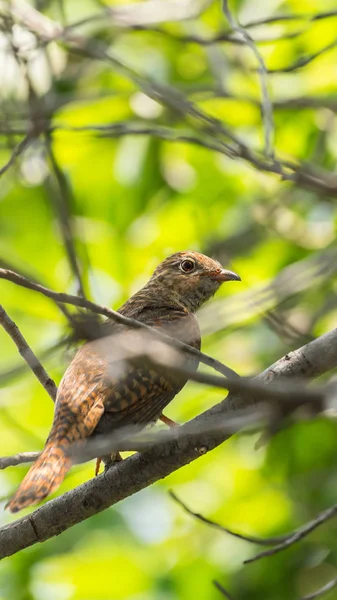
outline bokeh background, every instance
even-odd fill
[[[83,0],[36,0],[25,4],[38,12],[24,14],[22,2],[3,2],[0,9],[0,169],[0,263],[58,291],[78,292],[78,282],[71,257],[73,250],[86,294],[97,302],[116,308],[145,282],[157,264],[170,253],[190,248],[211,254],[241,275],[242,284],[227,284],[200,313],[204,349],[243,375],[256,374],[286,353],[336,326],[336,195],[306,183],[300,176],[294,183],[240,158],[233,159],[208,147],[220,138],[214,124],[207,127],[172,104],[172,89],[223,126],[269,163],[263,152],[266,123],[277,159],[295,166],[296,173],[317,168],[324,178],[333,177],[337,154],[337,52],[336,45],[337,13],[336,0],[280,0],[231,2],[232,13],[248,30],[269,72],[266,76],[274,123],[265,119],[267,96],[261,109],[261,86],[255,53],[230,28],[219,1],[156,0],[136,3]],[[268,536],[291,531],[337,500],[337,432],[335,423],[322,417],[292,425],[256,451],[257,434],[239,434],[219,448],[162,481],[51,540],[0,562],[0,600],[216,600],[222,596],[212,583],[216,579],[238,599],[286,600],[307,595],[337,575],[336,521],[331,521],[305,541],[276,556],[243,567],[243,560],[254,554],[258,548],[198,523],[167,495],[171,488],[194,510],[243,533]],[[0,330],[0,455],[42,448],[52,420],[53,405],[43,388],[24,366],[11,339]],[[75,350],[62,344],[69,332],[64,315],[52,302],[35,293],[1,281],[1,302],[58,384]],[[179,422],[186,421],[224,398],[223,391],[190,382],[169,407],[168,415]],[[21,480],[28,467],[20,466],[0,472],[1,525],[15,519],[2,510],[6,500]],[[93,476],[94,462],[72,468],[58,495]],[[156,101],[150,83],[170,86]],[[198,134],[201,144],[181,139],[186,132]]]

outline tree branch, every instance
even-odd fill
[[[215,580],[214,579],[213,584],[218,591],[228,600],[234,600],[233,596],[217,581]]]
[[[57,190],[53,185],[53,180],[50,181],[50,196],[59,220],[60,227],[66,252],[71,270],[77,282],[78,291],[78,295],[85,297],[84,285],[82,279],[82,275],[78,259],[76,253],[73,227],[71,217],[72,192],[66,177],[59,165],[54,153],[52,146],[51,134],[47,131],[44,136],[45,142],[46,153],[49,158],[52,170],[59,188]]]
[[[264,538],[239,533],[205,517],[201,514],[193,511],[180,499],[170,490],[171,497],[190,515],[200,521],[216,529],[232,536],[257,545],[264,546],[274,546],[244,561],[244,565],[256,561],[262,558],[271,556],[278,553],[299,542],[320,526],[336,516],[337,512],[337,504],[321,512],[317,517],[291,533],[276,537]]]
[[[217,432],[196,434],[163,444],[140,454],[136,454],[94,479],[87,482],[56,499],[50,501],[30,514],[0,529],[0,559],[9,556],[36,543],[45,541],[144,488],[161,479],[219,445],[237,431],[233,426],[233,431],[229,433]],[[278,379],[303,377],[314,378],[337,366],[337,328],[282,358],[257,377],[258,382],[269,384]],[[207,424],[208,419],[232,414],[240,409],[257,404],[253,398],[230,393],[228,398],[182,427],[180,432],[188,431],[190,426],[196,423]]]
[[[218,530],[228,534],[239,539],[252,543],[259,545],[266,546],[281,542],[288,538],[290,536],[283,536],[272,538],[264,538],[242,534],[236,531],[230,529],[220,524],[205,517],[201,514],[193,511],[171,490],[170,490],[169,494],[187,513],[196,519]]]
[[[0,169],[0,177],[6,173],[14,164],[16,160],[24,151],[29,145],[31,143],[32,137],[31,135],[26,135],[14,148],[9,159]]]
[[[273,109],[268,88],[268,71],[262,56],[257,47],[252,37],[247,32],[244,27],[240,26],[231,11],[227,0],[222,0],[222,9],[233,31],[241,35],[244,41],[252,51],[259,65],[258,72],[260,81],[261,95],[261,110],[264,129],[265,148],[264,149],[266,156],[273,159],[274,155],[273,141],[274,139],[274,126]]]
[[[324,586],[312,593],[301,598],[300,600],[314,600],[321,597],[326,594],[330,591],[335,587],[337,586],[337,577],[330,581]]]
[[[213,368],[227,377],[235,378],[239,377],[237,373],[219,361],[176,339],[162,333],[134,319],[125,316],[107,307],[90,301],[85,298],[64,293],[55,292],[46,287],[32,281],[22,275],[10,270],[0,268],[0,279],[4,279],[12,282],[24,288],[36,291],[53,300],[58,304],[61,303],[69,304],[87,309],[96,314],[102,315],[117,323],[125,325],[132,329],[140,329],[150,332],[154,339],[158,339],[170,346],[194,356],[201,362]]]
[[[55,401],[57,388],[53,380],[49,376],[21,333],[19,329],[12,319],[9,316],[0,304],[0,323],[16,345],[20,354],[47,392],[53,401]]]
[[[330,519],[336,516],[337,512],[337,505],[335,505],[322,512],[314,519],[296,531],[280,540],[280,543],[270,549],[260,553],[244,561],[244,564],[254,562],[262,558],[276,554],[281,551],[298,542],[308,535],[318,527]]]
[[[16,466],[21,464],[33,462],[37,459],[41,452],[21,452],[23,453],[18,453],[14,455],[6,457],[0,457],[0,470],[3,470],[7,468],[12,466]]]

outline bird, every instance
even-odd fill
[[[63,376],[57,393],[53,423],[43,451],[29,470],[18,489],[6,506],[13,513],[43,500],[58,488],[74,462],[69,448],[74,444],[84,444],[93,436],[115,431],[125,426],[136,426],[140,430],[160,419],[170,426],[176,424],[163,414],[164,409],[184,386],[188,379],[188,374],[176,373],[145,360],[130,361],[124,369],[113,369],[118,363],[116,355],[117,334],[128,335],[130,327],[108,320],[109,334],[103,353],[95,341],[87,341],[80,347]],[[196,251],[181,251],[169,256],[159,264],[146,285],[125,302],[118,311],[122,315],[129,317],[190,345],[200,351],[201,335],[195,312],[213,296],[224,281],[242,281],[238,274],[223,268],[218,261]],[[198,368],[198,358],[184,353],[183,366],[194,370]],[[109,344],[114,351],[109,361]]]

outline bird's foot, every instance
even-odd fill
[[[176,422],[167,417],[163,414],[161,414],[161,415],[159,418],[162,422],[166,424],[169,428],[173,428],[181,426]]]
[[[115,452],[103,457],[102,458],[105,464],[104,472],[105,471],[106,471],[117,463],[122,461],[123,459],[119,452]]]
[[[159,420],[160,420],[168,426],[173,432],[174,438],[177,439],[179,434],[179,430],[180,424],[174,421],[162,414],[159,418]]]
[[[102,457],[98,457],[96,460],[95,472],[95,476],[98,476],[99,473],[102,460]]]
[[[123,459],[120,454],[119,452],[115,453],[111,453],[113,454],[97,458],[96,462],[95,475],[96,477],[99,473],[99,472],[102,461],[105,463],[105,469],[104,467],[105,472],[107,470],[116,463],[122,461]]]

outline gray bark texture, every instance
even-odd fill
[[[164,443],[143,453],[137,453],[104,473],[57,498],[48,502],[33,512],[5,526],[0,529],[0,558],[10,556],[23,549],[56,536],[71,527],[115,504],[174,472],[224,442],[235,433],[234,427],[231,433],[221,431],[200,433],[189,435],[184,438],[183,433],[188,431],[191,424],[204,424],[207,431],[207,421],[217,416],[222,418],[233,414],[237,411],[257,404],[259,399],[245,392],[244,394],[231,393],[225,400],[181,427],[179,439]],[[304,379],[308,381],[329,371],[337,366],[337,328],[306,345],[286,355],[256,377],[256,381],[267,385],[280,379],[285,381]]]

